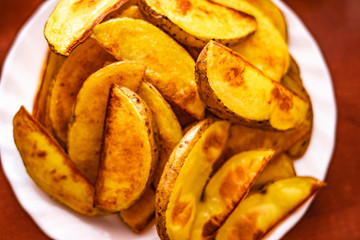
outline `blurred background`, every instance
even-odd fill
[[[283,239],[295,240],[300,239],[335,240],[360,239],[360,102],[360,0],[283,0],[287,5],[299,16],[317,41],[328,65],[332,77],[337,105],[338,119],[336,142],[333,158],[326,177],[327,187],[319,192],[306,214],[302,219]],[[36,225],[18,203],[1,168],[0,171],[0,207],[1,211],[0,218],[0,239],[48,239]],[[0,71],[10,47],[21,27],[43,1],[39,0],[16,0],[10,1],[0,0]]]

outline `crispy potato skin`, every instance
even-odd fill
[[[223,38],[220,36],[205,37],[201,36],[207,33],[192,34],[186,31],[177,24],[172,21],[169,16],[161,13],[151,6],[149,1],[145,0],[140,0],[139,5],[142,12],[146,19],[147,20],[162,29],[175,39],[184,45],[193,47],[197,48],[201,48],[205,46],[209,40],[213,39],[227,46],[234,45],[244,40],[252,35],[256,29],[256,21],[254,17],[245,13],[233,10],[228,8],[227,11],[233,15],[238,16],[244,23],[243,29],[244,27],[243,33],[237,37],[233,38]],[[176,12],[168,13],[175,15],[174,19],[184,17],[184,12],[186,17],[186,15],[189,10],[193,11],[192,6],[194,3],[197,4],[197,2],[189,1],[177,2],[179,3],[174,2],[173,4],[179,4],[178,9],[184,9],[180,15]],[[224,7],[213,3],[204,1],[199,1],[202,2],[202,6],[196,6],[200,14],[198,15],[208,14],[208,18],[212,17],[212,13],[208,10],[202,10],[203,6],[210,5],[214,5],[218,8],[222,9]],[[201,29],[201,26],[198,28]]]
[[[156,215],[156,227],[159,235],[161,239],[165,240],[169,240],[170,238],[167,232],[166,225],[166,213],[171,194],[177,178],[180,172],[181,168],[185,161],[192,148],[200,138],[201,134],[216,120],[213,119],[205,119],[200,122],[188,131],[176,147],[172,153],[164,169],[164,173],[161,178],[158,187],[156,191],[155,203]]]
[[[33,118],[22,105],[19,111],[18,111],[13,120],[14,131],[13,129],[15,143],[20,154],[27,172],[36,184],[47,194],[51,197],[67,206],[78,213],[88,216],[93,216],[102,215],[105,213],[93,207],[94,195],[94,188],[80,172],[76,168],[72,161],[52,136],[34,117]]]
[[[157,135],[153,132],[156,124],[151,112],[146,103],[134,92],[124,87],[120,87],[115,84],[111,86],[106,114],[101,153],[98,174],[95,187],[95,200],[94,205],[102,209],[112,212],[116,212],[127,208],[140,198],[151,183],[155,165],[158,159]]]

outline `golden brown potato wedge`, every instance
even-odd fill
[[[196,63],[196,80],[198,87],[199,94],[207,106],[209,110],[219,117],[249,125],[280,130],[285,130],[293,128],[301,124],[305,119],[309,107],[308,103],[290,91],[279,83],[274,81],[267,77],[259,70],[243,59],[240,55],[212,40],[202,51]]]
[[[55,78],[55,82],[52,91],[51,91],[49,116],[54,134],[63,147],[66,147],[68,130],[68,126],[72,113],[72,109],[78,93],[84,81],[94,72],[108,64],[117,60],[108,53],[92,39],[88,39],[82,44],[78,46],[64,62],[60,68]]]
[[[64,204],[75,211],[84,215],[91,216],[102,215],[103,212],[93,207],[94,195],[94,188],[82,174],[78,171],[73,163],[61,147],[51,135],[34,117],[29,114],[23,106],[22,106],[13,119],[13,130],[15,143],[20,154],[27,172],[40,189],[56,200]]]
[[[296,176],[296,174],[294,166],[293,161],[287,154],[284,153],[272,158],[268,163],[263,170],[255,180],[255,181],[251,189],[251,191],[255,191],[262,187],[268,183],[277,180],[285,178],[288,178]]]
[[[190,239],[196,240],[205,239],[213,239],[216,232],[223,224],[232,211],[247,194],[255,179],[266,165],[275,152],[271,150],[253,150],[240,153],[231,158],[213,175],[207,184],[200,202],[196,207],[196,216],[193,225]]]
[[[108,51],[115,57],[120,60],[124,59],[137,61],[142,63],[147,66],[146,80],[153,84],[166,99],[175,104],[190,115],[199,120],[204,117],[204,105],[200,99],[196,89],[194,73],[194,68],[195,64],[192,58],[181,45],[159,29],[148,22],[139,19],[121,18],[119,19],[114,19],[98,25],[93,30],[92,37],[96,40]]]
[[[172,110],[170,106],[162,96],[156,89],[153,85],[149,83],[144,81],[140,86],[137,92],[141,98],[145,101],[152,112],[158,129],[159,137],[159,162],[155,168],[154,173],[153,186],[156,188],[159,182],[164,168],[172,151],[175,147],[182,137],[182,129],[178,121],[176,116]]]
[[[282,76],[286,73],[289,66],[289,54],[286,42],[268,17],[262,12],[254,6],[249,3],[245,0],[213,0],[215,2],[252,15],[256,18],[258,24],[256,32],[252,36],[236,45],[231,47],[231,49],[240,54],[244,58],[261,71],[268,77],[275,81],[280,82]]]
[[[104,18],[104,22],[109,20],[115,18],[127,17],[137,19],[144,19],[144,17],[139,8],[137,4],[138,4],[139,1],[137,0],[129,0],[118,9],[117,10],[110,13]]]
[[[119,216],[123,222],[129,226],[135,233],[140,233],[151,223],[155,216],[155,192],[153,188],[149,187],[142,197],[138,200],[131,206],[127,209],[123,210],[119,213]]]
[[[201,48],[205,46],[208,41],[213,39],[226,45],[234,45],[250,35],[256,30],[256,21],[254,17],[244,13],[204,0],[187,0],[183,1],[171,0],[140,0],[140,7],[146,19],[162,29],[178,41],[183,44],[188,46]]]
[[[146,103],[134,92],[127,88],[116,85],[112,85],[110,89],[109,97],[106,114],[102,146],[98,174],[95,187],[95,198],[94,205],[109,212],[116,212],[128,208],[138,200],[152,182],[153,171],[158,159],[157,138],[154,132],[154,124],[156,124],[151,112]]]
[[[49,50],[46,59],[44,63],[41,83],[38,91],[36,95],[34,100],[34,104],[32,113],[35,118],[52,133],[52,129],[51,124],[49,118],[49,105],[51,93],[53,86],[55,77],[60,67],[64,63],[65,57],[58,55],[53,52]]]
[[[68,152],[70,157],[81,172],[89,179],[91,183],[95,183],[98,168],[105,116],[110,86],[116,84],[126,87],[136,92],[140,85],[144,76],[146,67],[139,63],[128,61],[123,62],[117,62],[100,69],[94,73],[85,81],[80,90],[77,97],[69,127],[68,138]]]
[[[250,195],[240,203],[224,224],[219,230],[215,239],[222,240],[250,240],[261,239],[276,225],[292,213],[312,196],[321,188],[325,185],[325,183],[314,178],[310,177],[294,177],[276,181],[268,185],[258,192]]]
[[[192,127],[185,135],[173,151],[165,168],[157,189],[155,202],[156,212],[156,224],[159,235],[161,239],[186,239],[182,236],[190,236],[192,224],[195,217],[197,203],[200,199],[203,188],[212,170],[212,165],[219,156],[226,141],[228,128],[230,124],[226,121],[217,121],[210,118],[199,122]]]
[[[80,43],[84,41],[91,33],[91,29],[101,21],[108,13],[117,9],[128,0],[104,0],[100,1],[84,0],[60,0],[52,13],[46,23],[44,33],[49,45],[53,51],[62,55],[69,55],[72,50]]]

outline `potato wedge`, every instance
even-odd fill
[[[255,179],[266,165],[275,152],[271,150],[253,150],[251,151],[243,152],[233,156],[213,175],[206,186],[201,200],[197,207],[196,216],[193,225],[190,239],[196,240],[205,239],[213,239],[216,232],[223,224],[232,211],[247,194]]]
[[[127,88],[116,85],[112,85],[110,89],[109,97],[106,114],[102,147],[98,173],[95,188],[95,198],[94,205],[109,212],[116,212],[128,208],[138,200],[152,182],[153,171],[158,159],[157,138],[154,132],[155,124],[151,111],[145,102],[135,93]]]
[[[201,196],[203,188],[212,170],[212,165],[219,156],[226,141],[227,135],[227,131],[230,125],[228,121],[216,121],[212,117],[199,122],[192,127],[185,135],[173,151],[165,168],[157,189],[155,202],[156,212],[156,224],[159,235],[161,239],[183,239],[190,236],[193,219],[194,221],[196,210],[196,204],[199,200]]]
[[[289,54],[286,42],[269,18],[265,14],[245,0],[212,0],[215,2],[245,13],[252,15],[256,18],[258,24],[256,32],[252,36],[236,45],[230,47],[231,49],[240,54],[245,59],[257,68],[263,72],[263,74],[275,81],[280,82],[282,77],[286,73],[289,66]]]
[[[104,22],[109,20],[115,18],[127,17],[137,19],[144,19],[144,17],[139,8],[137,4],[138,4],[139,1],[137,0],[129,0],[118,9],[117,10],[110,13],[103,19]]]
[[[52,91],[51,91],[49,116],[54,134],[63,147],[66,147],[69,122],[72,114],[72,109],[78,93],[85,80],[94,72],[108,64],[117,61],[108,53],[92,39],[88,39],[82,44],[78,46],[64,62],[60,68],[56,76],[54,85]]]
[[[127,0],[104,0],[100,1],[82,0],[60,0],[52,13],[46,23],[44,33],[50,47],[53,51],[59,54],[68,56],[73,49],[80,43],[84,41],[91,33],[91,29],[101,21],[108,13],[117,9],[123,4],[127,2]]]
[[[257,193],[249,195],[245,200],[240,203],[224,224],[219,230],[215,239],[222,240],[240,240],[261,239],[276,225],[292,213],[312,196],[321,188],[325,185],[325,183],[314,178],[310,177],[294,177],[276,181],[268,185]]]
[[[50,131],[52,131],[52,129],[49,117],[49,110],[51,91],[53,87],[55,77],[60,67],[64,63],[65,57],[56,54],[49,50],[43,67],[43,72],[40,85],[37,93],[34,100],[34,104],[32,112],[33,116],[44,126]]]
[[[268,183],[277,180],[285,178],[295,177],[296,175],[295,169],[294,167],[293,160],[286,154],[284,153],[272,158],[268,163],[263,170],[255,180],[254,184],[252,186],[251,191],[255,191],[262,187]]]
[[[211,41],[202,51],[196,63],[196,80],[200,96],[207,105],[209,110],[219,117],[253,126],[283,130],[291,129],[301,124],[305,119],[309,107],[308,103],[290,91],[279,83],[272,80],[264,75],[256,68],[246,61],[238,54],[216,42]]]
[[[70,157],[81,172],[89,179],[91,183],[95,183],[98,169],[98,164],[100,157],[101,144],[108,97],[111,84],[119,84],[136,92],[144,77],[146,66],[135,62],[125,61],[123,62],[117,62],[107,66],[95,72],[85,81],[80,90],[77,97],[69,127],[68,138],[68,152]]]
[[[41,189],[51,197],[79,213],[88,216],[102,215],[103,212],[93,207],[94,195],[94,188],[82,174],[77,170],[75,166],[62,148],[43,126],[21,106],[13,120],[13,130],[15,143],[20,154],[27,172],[39,188]]]
[[[203,118],[205,110],[197,92],[194,74],[194,61],[184,48],[180,46],[177,42],[159,29],[147,22],[139,19],[122,18],[111,20],[101,24],[94,28],[92,36],[97,41],[116,58],[120,60],[124,59],[137,61],[142,63],[147,66],[146,80],[153,84],[166,99],[175,104],[190,115],[199,120]]]
[[[140,0],[140,8],[148,21],[161,28],[175,39],[181,43],[188,46],[201,48],[204,47],[209,40],[215,40],[227,46],[236,44],[253,33],[256,29],[256,21],[254,17],[244,13],[204,0],[187,0],[183,1],[171,0]]]
[[[158,129],[159,137],[159,162],[155,168],[154,173],[153,186],[156,188],[159,182],[164,168],[167,162],[170,155],[177,144],[181,140],[182,136],[182,129],[178,120],[176,116],[172,110],[170,106],[162,96],[156,89],[153,85],[149,83],[144,81],[140,86],[137,92],[141,98],[145,101],[148,106],[153,114]]]
[[[138,200],[131,206],[127,209],[123,210],[118,214],[122,221],[132,229],[136,233],[140,233],[151,223],[155,216],[155,192],[152,187],[149,187],[142,197]]]

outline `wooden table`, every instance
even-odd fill
[[[320,45],[332,75],[338,109],[338,121],[336,147],[326,180],[328,186],[318,194],[304,218],[286,235],[283,239],[301,240],[305,239],[332,240],[360,239],[360,102],[360,56],[360,0],[284,0],[288,5],[298,14]],[[29,216],[21,207],[17,201],[1,168],[0,173],[0,239],[48,239],[36,225]],[[15,0],[9,1],[1,0],[0,5],[0,66],[1,66],[16,34],[22,25],[42,1],[38,0]]]

